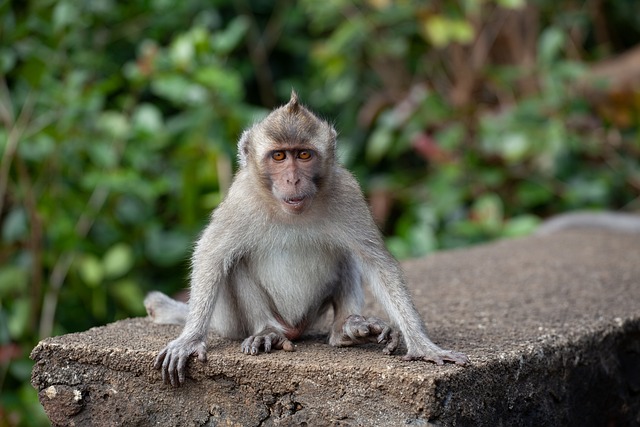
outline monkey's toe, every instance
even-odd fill
[[[370,317],[366,318],[360,315],[350,315],[345,320],[343,325],[341,334],[337,333],[333,334],[330,340],[331,344],[337,346],[349,346],[370,343],[385,344],[383,351],[384,354],[391,354],[396,350],[399,344],[401,335],[400,332],[391,327],[388,323],[376,317]]]
[[[250,336],[243,341],[241,345],[241,352],[248,355],[258,355],[262,349],[266,353],[270,353],[272,349],[281,349],[287,351],[294,351],[294,346],[292,342],[279,332],[271,331],[264,331],[259,334]]]

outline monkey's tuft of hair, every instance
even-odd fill
[[[287,106],[289,113],[297,113],[300,107],[299,102],[298,96],[295,90],[293,89],[292,88],[290,99],[287,105]]]

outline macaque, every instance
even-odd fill
[[[186,362],[195,354],[200,361],[206,361],[206,339],[209,328],[224,337],[242,340],[241,351],[249,355],[280,349],[291,352],[294,348],[293,343],[331,307],[334,315],[328,342],[333,346],[346,346],[374,342],[384,345],[383,352],[389,354],[396,350],[402,335],[407,349],[404,360],[423,360],[442,364],[447,361],[464,366],[469,360],[464,354],[442,349],[428,338],[425,326],[411,299],[399,264],[387,251],[357,182],[353,176],[338,163],[336,155],[336,132],[330,124],[320,119],[299,103],[296,93],[292,92],[290,101],[244,132],[238,143],[239,169],[225,199],[213,213],[210,221],[197,242],[193,253],[189,304],[178,302],[159,292],[152,292],[145,299],[145,307],[155,323],[185,324],[182,333],[157,355],[154,366],[162,372],[163,381],[177,387],[184,382]],[[362,283],[367,283],[391,319],[391,325],[375,317],[361,316],[364,300]]]

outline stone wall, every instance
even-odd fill
[[[403,264],[415,302],[425,319],[432,339],[443,347],[466,352],[473,363],[467,367],[402,361],[400,355],[384,356],[376,344],[355,348],[331,348],[320,333],[296,342],[296,351],[246,356],[239,352],[239,343],[210,336],[207,364],[191,361],[186,384],[177,390],[163,384],[152,364],[156,353],[180,332],[180,327],[153,325],[146,319],[129,319],[84,332],[43,340],[31,353],[36,363],[31,380],[53,425],[101,426],[256,425],[334,425],[365,426],[376,425],[537,426],[544,425],[617,426],[640,425],[640,237],[629,235],[582,230],[510,240],[464,249],[439,253]],[[386,315],[370,298],[366,314]]]

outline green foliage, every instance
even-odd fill
[[[624,51],[629,34],[637,34],[638,6],[633,1],[607,2],[608,30],[621,29],[604,40],[585,9],[543,0],[531,6],[520,0],[361,1],[235,2],[224,0],[89,2],[30,0],[0,3],[0,368],[0,425],[46,425],[29,380],[29,352],[40,337],[80,330],[144,312],[141,298],[151,288],[172,292],[185,286],[191,245],[212,210],[221,201],[232,177],[235,143],[242,129],[287,97],[293,86],[311,107],[337,124],[341,158],[359,177],[394,255],[402,258],[491,239],[528,234],[546,215],[571,209],[636,207],[640,178],[637,93],[623,94],[622,105],[591,97],[579,84],[589,72],[590,62],[606,52]]]

